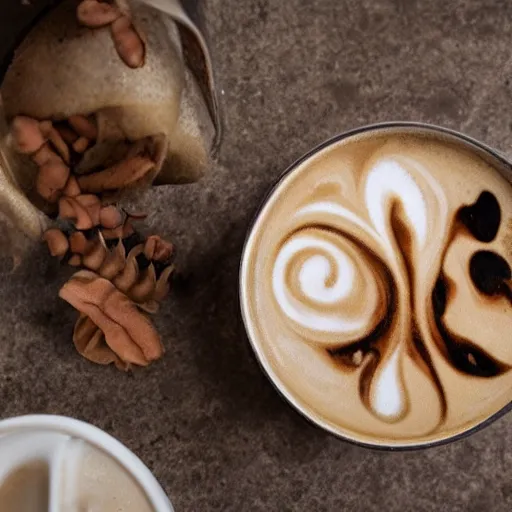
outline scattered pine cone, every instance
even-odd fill
[[[60,296],[81,312],[72,336],[75,346],[81,355],[98,364],[114,364],[120,369],[127,370],[132,365],[146,366],[163,355],[163,345],[148,316],[157,312],[160,304],[169,291],[169,281],[174,269],[172,263],[173,245],[156,235],[143,239],[134,231],[133,222],[145,218],[146,214],[131,214],[121,210],[117,203],[112,203],[111,194],[129,187],[158,170],[162,163],[161,156],[165,150],[159,136],[138,141],[129,145],[124,159],[106,169],[87,174],[76,174],[73,167],[81,161],[81,151],[94,146],[97,135],[94,117],[76,115],[63,122],[39,121],[25,117],[17,117],[12,124],[12,134],[16,147],[20,153],[28,154],[39,167],[36,185],[39,193],[45,200],[58,206],[58,218],[73,227],[67,232],[55,227],[46,231],[43,237],[47,244],[51,255],[72,266],[82,268],[61,289]]]
[[[114,364],[125,371],[132,365],[144,366],[161,357],[164,351],[160,338],[147,315],[158,312],[160,303],[169,291],[169,281],[174,269],[172,264],[173,246],[156,235],[143,239],[135,231],[132,221],[144,219],[145,215],[128,214],[116,203],[120,192],[150,184],[160,171],[167,153],[167,138],[160,134],[137,141],[127,141],[120,146],[124,153],[113,157],[105,169],[89,165],[98,159],[94,150],[99,134],[95,115],[76,114],[65,120],[39,120],[24,116],[15,117],[11,125],[11,134],[17,151],[30,157],[39,168],[36,180],[36,189],[41,197],[54,207],[59,219],[71,225],[71,229],[64,231],[57,227],[47,230],[43,236],[51,255],[79,269],[61,289],[59,295],[81,313],[74,329],[73,341],[80,354],[98,364]],[[134,25],[127,4],[118,1],[84,0],[77,7],[77,19],[83,25],[92,29],[109,26],[113,42],[120,57],[128,67],[139,68],[145,63],[145,39]]]
[[[154,329],[149,333],[147,325],[153,326],[146,315],[158,312],[160,302],[167,296],[170,286],[169,281],[174,269],[171,261],[173,254],[173,246],[155,235],[127,250],[138,235],[134,234],[123,240],[119,238],[114,247],[109,248],[100,231],[90,242],[80,231],[71,234],[67,252],[77,250],[70,258],[81,258],[77,264],[87,269],[78,272],[61,289],[60,296],[76,308],[81,313],[74,330],[73,341],[79,353],[88,359],[99,364],[108,364],[113,363],[120,369],[128,369],[131,364],[145,366],[163,354],[162,344],[158,335]],[[121,316],[116,320],[117,328],[113,329],[110,322],[104,315],[116,316],[116,308],[130,310],[130,319]],[[109,295],[109,312],[102,306],[103,294]],[[128,320],[136,325],[131,332],[126,324]],[[59,241],[66,240],[64,233],[60,232]],[[142,354],[134,348],[134,344],[141,348]],[[103,307],[101,314],[96,310]]]
[[[78,351],[89,360],[101,364],[114,363],[118,368],[127,370],[131,365],[146,366],[163,355],[163,345],[148,316],[158,311],[160,303],[169,291],[169,281],[173,272],[173,245],[156,235],[144,239],[134,230],[133,221],[142,219],[146,216],[130,214],[120,208],[117,200],[128,192],[151,184],[161,169],[168,151],[168,140],[164,134],[155,134],[136,141],[122,140],[107,152],[101,142],[96,113],[78,113],[64,120],[36,119],[24,116],[14,118],[10,127],[14,147],[20,154],[27,155],[38,167],[35,186],[38,193],[47,203],[47,210],[58,216],[58,223],[43,235],[51,255],[79,269],[61,289],[59,295],[78,310],[80,315],[74,329],[73,340]],[[145,64],[146,39],[134,24],[128,4],[123,0],[83,0],[77,5],[76,16],[80,24],[92,30],[108,26],[119,57],[129,68],[139,68]],[[67,224],[69,228],[61,229],[61,224]]]
[[[131,364],[146,366],[163,355],[164,349],[159,336],[150,320],[139,310],[135,304],[110,281],[91,271],[79,271],[61,288],[59,296],[75,307],[81,314],[75,327],[73,339],[77,350],[87,359],[100,364],[114,363],[120,369],[128,369]]]
[[[77,6],[77,19],[84,26],[93,29],[110,26],[112,40],[119,56],[128,67],[135,68],[139,68],[144,65],[145,57],[145,43],[143,35],[135,26],[126,5],[118,5],[118,2],[106,3],[99,0],[84,0]]]

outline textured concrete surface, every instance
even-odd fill
[[[225,138],[218,162],[212,166],[210,177],[196,186],[152,190],[149,200],[156,205],[152,228],[174,239],[180,250],[180,260],[188,279],[165,304],[157,322],[168,349],[165,359],[151,368],[128,375],[87,363],[76,354],[70,340],[74,313],[56,298],[59,285],[65,277],[40,249],[13,275],[3,273],[0,294],[0,417],[39,412],[64,414],[90,421],[118,437],[149,465],[170,495],[178,511],[507,511],[512,509],[512,415],[508,415],[480,433],[451,445],[419,452],[399,453],[374,452],[341,442],[308,425],[282,402],[260,371],[247,344],[238,309],[237,272],[244,236],[260,198],[280,173],[305,151],[335,133],[367,123],[396,119],[427,121],[466,131],[512,156],[510,35],[512,31],[512,3],[499,0],[246,0],[207,0],[202,7],[215,57],[225,111]]]

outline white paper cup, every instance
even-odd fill
[[[57,507],[52,506],[52,492],[56,492],[53,486],[51,466],[55,459],[55,450],[51,443],[41,443],[40,441],[46,434],[50,440],[52,434],[57,434],[84,441],[113,459],[133,478],[145,495],[155,512],[174,512],[173,507],[157,480],[140,459],[117,440],[98,428],[91,425],[68,417],[45,415],[30,415],[7,419],[0,422],[0,486],[2,478],[22,464],[34,461],[41,460],[48,462],[50,469],[50,507],[49,512],[64,512]],[[23,435],[23,449],[9,449],[12,444],[8,442],[4,443],[3,449],[1,441],[12,435],[18,438]]]

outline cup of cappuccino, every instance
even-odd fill
[[[67,417],[36,415],[19,417],[0,421],[0,508],[2,512],[173,512],[172,506],[156,479],[142,461],[115,439],[94,426]]]
[[[289,403],[316,425],[344,439],[367,446],[393,449],[426,447],[453,440],[480,428],[510,409],[512,398],[512,165],[497,152],[465,135],[430,125],[410,123],[391,123],[361,128],[328,141],[295,163],[275,185],[256,217],[244,248],[240,277],[240,295],[243,318],[254,351],[267,376]]]

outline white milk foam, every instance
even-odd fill
[[[310,236],[299,235],[285,243],[276,258],[273,274],[273,287],[275,298],[283,313],[299,325],[315,331],[327,331],[333,333],[345,333],[358,331],[368,322],[368,318],[359,318],[351,321],[343,317],[340,310],[333,316],[317,309],[313,314],[301,300],[295,299],[288,289],[287,270],[292,259],[304,250],[312,255],[303,262],[299,274],[300,289],[305,297],[319,304],[332,304],[347,298],[355,289],[356,263],[350,255],[329,242]],[[298,214],[310,213],[329,214],[341,217],[355,223],[369,233],[378,233],[380,241],[384,243],[389,253],[395,256],[388,223],[389,200],[398,196],[420,248],[426,244],[428,224],[426,203],[420,188],[410,173],[394,160],[386,159],[378,162],[368,171],[365,188],[365,204],[374,229],[368,228],[366,224],[349,210],[327,202],[315,203],[304,208]],[[400,382],[400,367],[397,352],[390,357],[373,385],[375,395],[371,401],[376,413],[388,418],[398,417],[406,408],[406,398]],[[327,287],[328,278],[333,271],[336,276],[335,282]],[[317,250],[327,254],[329,258],[317,254]],[[439,200],[445,202],[444,194]]]
[[[376,229],[391,251],[392,245],[387,227],[386,204],[390,197],[399,197],[406,214],[409,219],[411,227],[414,231],[418,242],[424,247],[427,237],[427,214],[425,200],[420,189],[412,176],[396,162],[392,160],[383,160],[375,165],[368,173],[365,191],[365,205]]]

